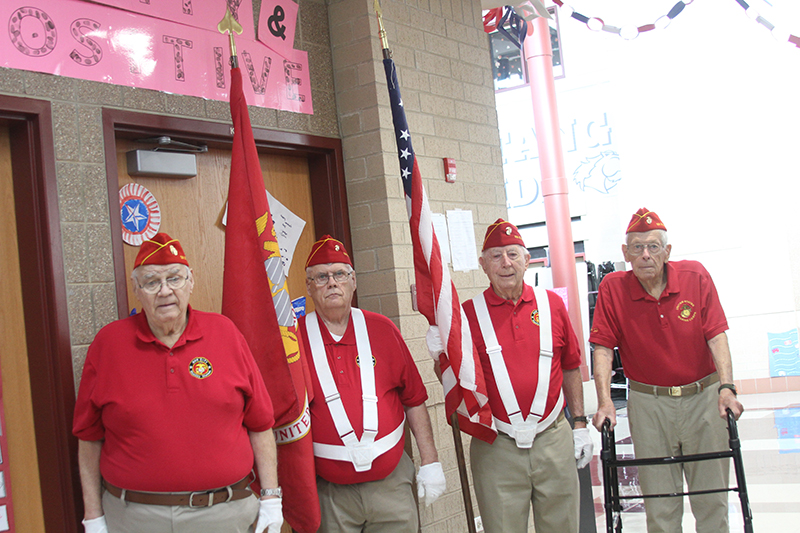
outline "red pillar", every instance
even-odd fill
[[[577,279],[575,268],[575,255],[568,199],[568,185],[564,165],[552,65],[552,52],[548,19],[537,17],[531,22],[534,28],[533,35],[529,35],[524,42],[523,51],[530,82],[541,175],[553,281],[555,287],[566,287],[568,291],[569,315],[575,332],[580,342],[582,353],[585,339],[583,335]],[[586,362],[587,354],[583,353],[582,375],[584,380],[590,379]]]

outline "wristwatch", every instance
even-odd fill
[[[576,416],[572,418],[574,422],[580,422],[587,423],[587,421],[588,421],[586,416]]]
[[[738,392],[735,385],[731,383],[725,383],[720,385],[718,389],[718,394],[719,392],[720,394],[723,389],[728,389],[732,391],[735,396],[737,396]]]
[[[260,491],[260,497],[271,496],[275,496],[281,499],[282,495],[282,490],[280,486],[276,488],[262,488]]]

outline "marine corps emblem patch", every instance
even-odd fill
[[[209,360],[203,357],[197,357],[190,362],[189,367],[189,373],[194,377],[200,379],[204,379],[210,376],[213,372],[213,368]]]
[[[678,317],[683,321],[688,322],[694,319],[696,315],[696,312],[693,303],[687,300],[684,300],[677,304],[676,310],[678,311]]]
[[[539,316],[539,311],[540,310],[536,309],[531,313],[531,319],[534,324],[538,326],[540,325]]]
[[[372,355],[372,361],[373,367],[375,367],[377,363],[376,359],[374,355]],[[359,356],[356,356],[356,364],[359,368],[360,366],[360,360]]]

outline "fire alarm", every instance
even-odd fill
[[[444,158],[444,168],[445,178],[446,182],[451,183],[456,182],[456,161],[452,158]]]

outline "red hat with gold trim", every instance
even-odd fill
[[[320,264],[339,263],[345,263],[352,267],[352,263],[343,243],[333,238],[329,235],[325,235],[313,244],[304,268]]]
[[[653,230],[666,230],[665,226],[657,214],[643,207],[638,210],[632,217],[625,234],[636,232],[647,232]]]
[[[144,265],[164,265],[177,263],[189,266],[188,261],[180,243],[177,239],[172,239],[167,233],[158,233],[152,238],[143,242],[135,259],[134,268]]]
[[[524,242],[516,226],[511,223],[506,221],[499,217],[495,222],[488,227],[485,236],[481,252],[489,248],[506,246],[515,244],[525,247]]]

